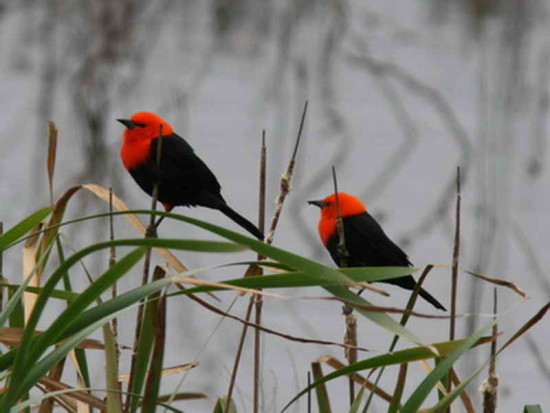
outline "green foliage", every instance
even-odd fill
[[[137,345],[136,365],[132,372],[131,388],[112,388],[120,372],[111,366],[107,368],[106,379],[110,384],[108,402],[111,410],[120,410],[120,393],[132,393],[130,411],[152,411],[161,404],[175,411],[159,394],[163,372],[162,357],[166,344],[162,339],[165,327],[156,328],[162,312],[160,297],[170,300],[176,296],[198,296],[212,292],[242,288],[253,289],[302,288],[321,287],[334,297],[356,305],[356,315],[377,324],[392,335],[398,335],[417,345],[408,348],[367,358],[324,375],[319,362],[313,363],[314,383],[299,392],[289,405],[302,395],[315,389],[319,411],[330,411],[330,395],[324,383],[351,374],[361,374],[363,370],[438,358],[442,360],[417,386],[411,394],[404,395],[405,401],[399,411],[415,411],[423,407],[424,402],[451,368],[474,346],[489,342],[487,338],[480,340],[496,321],[491,322],[467,338],[427,345],[420,335],[406,328],[384,312],[367,310],[372,304],[349,290],[356,282],[385,280],[409,274],[410,268],[377,268],[335,269],[290,252],[215,225],[182,215],[157,213],[165,215],[173,222],[182,222],[202,228],[225,239],[221,241],[146,238],[122,239],[92,244],[65,258],[60,239],[43,229],[41,249],[37,249],[36,265],[28,278],[18,285],[7,273],[2,284],[9,292],[9,299],[0,311],[0,324],[23,327],[19,343],[0,354],[0,371],[4,373],[5,390],[0,396],[0,411],[19,410],[29,407],[28,393],[75,349],[84,384],[88,387],[102,387],[101,383],[90,383],[86,351],[78,347],[96,330],[103,328],[109,360],[116,356],[117,338],[111,333],[111,321],[126,311],[134,311],[139,305],[145,305],[142,328]],[[261,276],[228,279],[216,285],[200,285],[168,294],[164,290],[186,277],[197,275],[208,269],[188,270],[175,277],[159,278],[107,298],[105,293],[122,277],[137,268],[149,248],[230,254],[248,249],[271,259],[266,268],[278,268],[278,272]],[[70,281],[70,271],[85,258],[113,247],[125,247],[131,250],[96,278],[83,291],[73,291]],[[52,208],[43,208],[23,220],[0,237],[0,248],[7,254],[16,249],[23,238],[52,212]],[[106,406],[103,396],[99,397],[75,383],[72,389],[50,389],[49,395],[72,397],[91,405]],[[50,322],[44,330],[37,334],[37,327],[53,300],[63,300],[67,307]],[[444,409],[463,392],[465,387],[484,367],[486,363],[439,401],[435,409]],[[86,217],[76,220],[103,219],[113,215],[146,214],[149,211],[124,211]],[[366,388],[361,387],[351,408],[353,412],[360,411]],[[43,272],[44,284],[37,286],[28,286],[35,272]],[[68,223],[61,220],[59,211],[51,224],[57,229]],[[51,263],[51,249],[57,244],[59,263]],[[213,410],[222,412],[227,399],[219,398]],[[23,307],[31,305],[33,310],[26,321],[23,317]],[[35,302],[27,301],[25,292],[35,294]],[[261,263],[235,263],[228,260],[227,266],[257,264]],[[228,410],[237,412],[236,404],[231,399]],[[536,411],[537,406],[526,406],[525,411]],[[44,396],[32,400],[44,400]]]
[[[52,210],[50,207],[44,207],[35,212],[24,219],[15,225],[3,234],[0,237],[0,250],[4,250],[17,241],[34,228],[50,214]]]

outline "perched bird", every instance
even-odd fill
[[[230,207],[226,202],[221,194],[221,187],[217,179],[208,167],[195,153],[192,147],[181,137],[174,133],[172,126],[158,115],[150,112],[139,112],[132,115],[130,119],[116,119],[126,127],[123,134],[123,141],[121,149],[121,156],[123,164],[140,187],[152,197],[155,182],[159,184],[158,199],[164,206],[165,210],[169,211],[176,206],[201,206],[219,210],[239,225],[259,239],[263,239],[263,235],[257,227]],[[159,144],[159,134],[162,126],[162,134],[160,168],[157,161],[157,148]]]
[[[412,265],[407,256],[385,233],[381,227],[367,211],[365,206],[359,198],[344,192],[338,192],[338,199],[339,207],[344,229],[345,246],[348,253],[346,267],[379,266],[408,266]],[[337,227],[337,219],[338,215],[336,201],[336,195],[332,194],[321,200],[307,202],[321,208],[320,219],[318,225],[319,234],[323,243],[338,266],[342,266],[341,254],[338,250],[339,238]],[[381,281],[399,286],[412,291],[417,283],[411,275]],[[421,287],[419,295],[439,310],[447,311],[436,299],[425,290]]]

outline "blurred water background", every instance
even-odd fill
[[[275,245],[333,264],[316,237],[317,211],[305,203],[331,193],[330,166],[336,165],[341,189],[362,197],[369,209],[416,265],[451,263],[453,231],[454,182],[457,165],[462,169],[462,212],[461,267],[514,281],[528,293],[531,299],[518,305],[519,297],[503,289],[498,296],[501,309],[513,309],[500,328],[506,333],[514,331],[550,297],[550,248],[548,136],[550,71],[549,3],[541,0],[413,0],[301,0],[295,1],[241,0],[163,0],[152,2],[140,0],[23,0],[16,2],[0,1],[0,148],[3,155],[0,164],[0,216],[7,228],[32,210],[49,203],[45,167],[48,119],[56,122],[60,132],[55,191],[57,197],[71,185],[94,182],[111,188],[134,208],[149,208],[149,201],[123,169],[118,157],[122,128],[115,120],[141,110],[157,111],[183,135],[218,176],[229,204],[251,219],[256,217],[259,152],[262,128],[266,130],[268,151],[268,217],[273,212],[278,183],[290,155],[304,101],[309,99],[309,111],[292,190],[275,237]],[[180,403],[188,411],[210,411],[214,399],[226,392],[239,329],[233,320],[221,321],[183,297],[170,301],[166,367],[198,359],[200,365],[186,376],[181,389],[208,393],[211,400]],[[549,323],[538,327],[499,357],[500,412],[514,412],[528,402],[550,406]],[[262,412],[278,411],[305,383],[310,361],[325,353],[344,357],[338,349],[289,342],[267,335],[263,351]],[[264,306],[264,324],[286,333],[341,342],[343,327],[338,303],[301,299],[300,290],[280,292],[296,298],[287,302],[268,298]],[[468,334],[485,322],[492,309],[492,288],[463,274],[459,280],[459,313],[479,313],[483,316],[459,319],[459,334]],[[66,241],[75,247],[107,237],[106,223],[87,224],[65,232]],[[251,405],[251,344],[247,344],[235,398],[243,412]],[[390,336],[367,322],[359,324],[359,345],[385,352]],[[447,322],[415,319],[410,326],[429,342],[447,339]],[[450,297],[450,270],[436,270],[425,287],[445,303]],[[82,194],[67,213],[72,216],[105,211],[105,205]],[[226,262],[228,257],[180,253],[179,257],[191,268]],[[162,237],[211,237],[189,226],[163,225]],[[181,209],[177,211],[239,230],[234,224],[215,211]],[[347,406],[346,381],[328,386],[336,408]],[[369,297],[378,304],[401,305],[408,293],[388,286],[391,298]],[[465,360],[458,375],[465,376],[487,356],[485,347]],[[5,276],[18,280],[18,257],[6,260]],[[241,276],[240,269],[208,272],[209,280]],[[117,237],[137,235],[122,218],[116,220]],[[93,274],[107,265],[106,255],[87,262]],[[122,280],[121,289],[136,285],[140,276],[138,271]],[[163,390],[171,392],[183,376],[166,377]],[[120,327],[131,343],[133,315]],[[241,297],[231,312],[243,316],[247,300]],[[396,371],[388,371],[381,385],[393,386]],[[94,378],[101,381],[103,358],[98,355]],[[234,295],[221,292],[222,307],[229,305]],[[73,273],[74,284],[86,285],[84,274]],[[419,302],[419,310],[431,312],[430,306]],[[384,411],[386,405],[378,404],[371,411]],[[293,411],[306,409],[303,400]],[[243,252],[242,260],[254,257]]]

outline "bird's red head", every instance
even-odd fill
[[[336,224],[338,215],[338,211],[336,201],[336,194],[331,194],[323,199],[322,201],[309,201],[310,204],[315,205],[321,208],[318,226],[320,236],[324,244],[326,245],[331,237],[336,233]],[[343,218],[364,213],[367,209],[363,202],[358,198],[350,194],[343,192],[338,192],[338,200],[340,213]]]
[[[173,129],[171,125],[162,118],[156,114],[151,112],[137,112],[132,115],[130,119],[116,119],[126,127],[123,133],[123,144],[121,150],[122,161],[127,169],[131,169],[136,167],[148,158],[151,140],[159,136],[162,126],[162,135],[169,135],[173,133]]]

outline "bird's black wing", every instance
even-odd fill
[[[367,211],[365,213],[349,217],[343,218],[344,226],[344,233],[346,241],[346,248],[349,254],[347,266],[351,267],[364,266],[408,266],[412,265],[409,260],[407,255],[387,236],[381,227]],[[410,274],[400,277],[383,281],[387,283],[396,285],[412,291],[417,283]],[[327,248],[337,265],[341,266],[341,259],[338,253],[338,236],[333,236],[329,241]],[[419,292],[420,296],[429,302],[435,307],[445,311],[445,307],[429,293],[425,289],[421,288]]]
[[[343,218],[344,226],[344,232],[346,240],[346,248],[350,256],[348,259],[348,266],[407,266],[411,265],[407,255],[387,236],[381,227],[368,212]],[[337,248],[330,248],[327,246],[334,260],[339,264]],[[331,244],[338,240],[336,236],[332,238],[336,238]]]
[[[155,181],[160,180],[159,193],[159,200],[166,204],[188,206],[198,206],[217,207],[225,202],[220,193],[221,187],[216,177],[208,167],[195,153],[192,147],[181,137],[176,134],[162,135],[160,169],[156,161],[157,148],[159,143],[159,138],[154,138],[151,143],[150,155],[146,162],[130,172],[145,191],[151,195]]]

